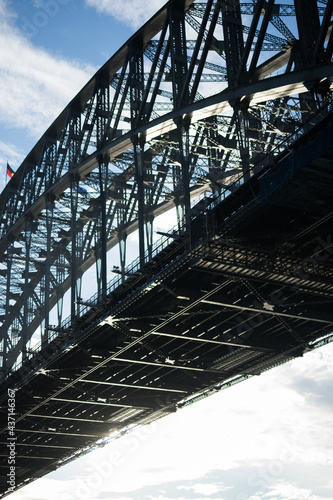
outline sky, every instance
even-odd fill
[[[333,500],[333,400],[332,395],[333,373],[333,345],[331,344],[269,371],[209,397],[122,438],[79,459],[10,495],[10,500]]]
[[[13,500],[160,500],[324,500],[333,498],[333,400],[332,395],[333,373],[333,345],[328,345],[280,367],[221,392],[125,437],[56,471],[9,496]],[[0,190],[5,186],[7,160],[15,171],[43,133],[65,106],[108,58],[163,4],[163,0],[140,1],[128,0],[0,0]]]

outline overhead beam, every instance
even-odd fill
[[[112,422],[109,421],[85,418],[80,418],[72,417],[69,415],[65,416],[49,415],[45,415],[28,413],[25,417],[42,418],[49,419],[54,420],[52,419],[59,420],[65,420],[69,422],[74,421],[83,422],[87,422],[101,424],[108,424],[112,425]]]
[[[320,323],[329,324],[333,324],[333,319],[325,319],[320,317],[320,315],[312,316],[280,312],[274,309],[251,307],[239,304],[232,304],[224,302],[207,300],[203,300],[202,303],[203,303],[220,307],[225,307],[230,309],[234,309],[256,313],[263,313],[268,315],[288,318],[300,320],[305,321],[312,321]]]
[[[114,360],[117,361],[125,363],[134,364],[138,364],[142,365],[151,366],[163,367],[174,370],[177,369],[192,371],[202,372],[207,371],[204,369],[195,367],[183,366],[170,362],[171,363],[163,363],[147,361],[136,360],[123,358],[115,357]]]
[[[47,448],[64,449],[75,450],[80,448],[79,446],[73,447],[75,446],[67,446],[53,445],[49,444],[45,445],[37,443],[23,443],[21,442],[17,444],[20,447],[28,447],[43,448]],[[0,445],[4,446],[8,445],[8,442],[0,442]]]
[[[61,435],[70,437],[89,438],[95,439],[99,439],[105,434],[93,434],[75,433],[63,432],[59,429],[52,431],[39,430],[25,429],[16,428],[15,431],[17,433],[41,434],[47,434],[47,435],[56,437],[57,435]]]
[[[99,401],[90,401],[78,400],[80,399],[75,400],[63,398],[52,398],[51,402],[52,401],[58,401],[66,403],[84,404],[89,405],[99,406],[116,407],[124,408],[143,409],[149,409],[149,407],[137,406],[122,404],[110,403]]]
[[[186,394],[188,392],[184,390],[182,390],[169,388],[135,385],[119,383],[110,382],[106,381],[99,381],[93,380],[84,379],[76,381],[76,383],[87,383],[99,385],[103,385],[127,388],[145,390],[149,390],[161,392],[167,392],[182,393]]]
[[[19,454],[15,455],[15,460],[23,459],[32,460],[48,460],[56,462],[59,460],[59,457],[51,457],[35,456],[27,455],[29,456],[21,455],[17,455]],[[1,458],[8,458],[8,455],[0,455]]]
[[[123,358],[118,358],[118,357],[114,360],[118,361],[131,364],[138,364],[150,366],[154,366],[166,368],[174,370],[182,370],[196,372],[204,372],[208,373],[212,371],[212,372],[216,373],[216,370],[212,370],[205,368],[192,367],[190,366],[177,365],[175,361],[171,359],[169,363],[163,363],[147,361],[136,360]]]
[[[274,352],[273,349],[264,348],[252,346],[252,345],[228,342],[206,339],[202,337],[194,337],[183,335],[177,335],[169,333],[158,331],[154,331],[151,335],[170,337],[174,339],[187,340],[206,344],[210,344],[237,347],[248,349],[261,352]]]

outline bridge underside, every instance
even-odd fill
[[[200,202],[193,211],[189,231],[174,235],[174,241],[163,249],[141,270],[131,274],[96,307],[88,307],[85,313],[31,359],[25,361],[18,371],[12,373],[2,385],[3,401],[7,396],[7,388],[16,388],[16,478],[18,487],[51,471],[84,453],[96,443],[103,445],[135,425],[146,424],[215,391],[285,362],[331,339],[333,318],[331,303],[333,295],[332,240],[333,160],[332,117],[300,141],[287,156],[280,158],[265,171],[253,177],[227,198]],[[7,468],[7,455],[2,451],[0,466],[4,472]],[[5,474],[1,474],[1,491],[7,489]],[[2,425],[7,426],[6,415],[2,415]],[[5,437],[3,433],[0,444],[4,450]]]

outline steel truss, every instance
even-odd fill
[[[126,238],[137,229],[139,237],[138,253],[141,267],[151,258],[154,244],[153,220],[174,206],[178,215],[178,230],[185,228],[193,214],[191,206],[200,196],[225,192],[226,196],[291,145],[323,118],[331,110],[331,93],[333,36],[331,27],[332,1],[296,0],[287,5],[270,0],[259,0],[247,3],[230,0],[171,0],[111,58],[73,100],[45,133],[19,168],[1,195],[0,211],[0,271],[1,370],[4,377],[18,360],[25,359],[35,341],[47,342],[61,327],[65,316],[77,317],[89,296],[82,288],[86,272],[95,264],[96,292],[101,302],[105,299],[112,261],[107,254],[114,246],[119,246],[119,259],[114,260],[115,270],[126,281]]]

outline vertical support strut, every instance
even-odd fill
[[[238,101],[235,105],[234,109],[236,120],[237,133],[238,137],[240,154],[241,155],[243,175],[245,180],[248,180],[250,176],[250,168],[249,133],[249,118],[247,110],[248,106],[247,102],[243,103]]]
[[[30,255],[32,235],[32,230],[33,220],[29,215],[25,219],[25,260],[24,283],[24,288],[23,295],[24,293],[23,310],[22,339],[22,360],[26,359],[27,351],[27,334],[29,323],[29,287],[30,259]]]
[[[183,193],[181,198],[182,202],[183,210],[183,216],[184,218],[183,223],[187,226],[189,222],[190,212],[190,181],[189,170],[190,166],[189,151],[189,138],[190,118],[186,117],[178,123],[179,145],[180,161],[181,167],[182,189]]]
[[[209,172],[212,178],[211,187],[212,191],[216,191],[216,187],[220,192],[220,186],[215,182],[213,182],[214,177],[214,173],[216,170],[221,168],[221,164],[223,157],[223,148],[210,147],[222,144],[221,143],[221,135],[219,134],[217,117],[213,116],[204,120],[207,127],[207,134],[209,141],[207,145],[209,153]],[[204,134],[201,132],[197,140],[196,138],[195,144],[202,143],[204,139]]]
[[[107,77],[104,81],[100,76],[97,83],[97,105],[96,109],[97,127],[97,143],[98,147],[101,147],[106,136],[107,132],[107,128],[109,121],[109,83]]]
[[[72,174],[70,177],[71,205],[71,212],[72,216],[71,223],[71,240],[72,244],[71,263],[71,316],[73,320],[79,311],[80,288],[81,288],[80,280],[81,281],[78,271],[78,256],[80,245],[80,233],[77,219],[78,209],[78,188],[79,176]]]
[[[237,80],[241,83],[249,79],[249,76],[247,74],[247,63],[251,52],[254,39],[259,21],[262,14],[263,8],[267,0],[258,0],[254,8],[254,13],[252,19],[250,30],[248,34],[243,54],[241,59],[239,68],[237,76]],[[263,40],[264,34],[263,32],[260,36],[261,36]],[[252,63],[253,67],[256,65]],[[250,78],[252,78],[251,74]]]
[[[137,38],[135,48],[133,43],[129,48],[129,67],[130,73],[129,77],[130,81],[130,93],[131,115],[131,120],[132,128],[135,128],[139,123],[141,117],[139,113],[143,99],[144,89],[144,68],[143,57],[142,40],[138,39]]]
[[[318,36],[320,32],[320,21],[317,0],[295,0],[295,4],[296,18],[299,36],[299,38],[294,45],[293,52],[295,64],[295,70],[316,65],[316,44]],[[314,82],[306,82],[310,92],[300,94],[300,100],[303,113],[303,119],[305,120],[317,111],[317,104],[313,92],[315,89]]]
[[[120,266],[121,274],[122,278],[122,282],[124,282],[125,278],[126,255],[126,246],[127,234],[123,232],[119,234],[119,246]]]
[[[139,247],[140,268],[142,268],[145,262],[145,236],[144,232],[145,214],[145,209],[144,176],[144,144],[145,140],[144,136],[138,136],[133,140],[134,150],[134,155],[136,176],[137,190],[138,216]]]
[[[46,249],[45,272],[45,296],[44,329],[44,334],[42,337],[42,341],[48,341],[49,334],[49,330],[50,296],[50,265],[51,267],[52,233],[53,212],[54,204],[54,196],[48,195],[46,198],[46,222],[47,242]]]
[[[270,19],[271,21],[275,0],[267,0],[265,3],[265,11],[262,23],[260,28],[259,35],[257,40],[252,58],[249,69],[249,76],[251,80],[259,59],[261,52],[262,46],[267,29]],[[256,7],[256,15],[260,6],[260,5]]]
[[[219,7],[217,3],[215,6],[212,15],[211,13],[213,2],[213,0],[208,0],[198,36],[192,57],[191,62],[184,85],[183,95],[186,88],[188,90],[191,79],[191,76],[196,65],[195,77],[189,96],[190,101],[194,101],[197,92],[207,56],[209,50],[212,45],[213,35],[217,22],[219,11]],[[211,15],[211,21],[207,36],[204,45],[199,62],[198,61],[198,57],[203,37],[210,15]]]
[[[55,138],[49,137],[48,136],[45,149],[44,166],[45,175],[44,179],[45,191],[47,191],[52,185],[54,181],[56,174],[56,169],[57,147],[57,142]]]
[[[320,31],[320,22],[317,0],[295,0],[296,17],[299,35],[300,53],[302,61],[302,66],[310,66],[316,64],[314,54],[317,38]]]
[[[71,216],[71,238],[72,244],[71,267],[71,316],[73,320],[79,311],[79,303],[81,288],[81,276],[78,275],[78,262],[79,258],[78,254],[80,247],[80,242],[82,245],[82,227],[79,228],[77,220],[78,212],[78,197],[80,177],[76,174],[70,174]],[[69,171],[75,167],[80,156],[80,145],[81,119],[80,110],[73,107],[70,111],[69,134],[68,138],[69,140]],[[80,237],[80,233],[79,229],[81,229],[81,239]]]
[[[184,89],[184,84],[186,80],[187,72],[187,52],[186,41],[185,18],[185,4],[184,0],[180,0],[171,4],[168,11],[169,19],[171,46],[171,64],[173,88],[173,102],[175,107],[180,107],[184,101],[184,103],[188,101],[189,89],[190,88]]]
[[[7,247],[7,258],[6,281],[6,294],[5,311],[5,315],[3,327],[3,333],[2,356],[2,369],[5,376],[7,372],[7,356],[9,344],[9,338],[10,316],[10,303],[11,281],[11,273],[13,260],[14,248],[12,243],[8,242]]]
[[[227,72],[229,87],[233,87],[237,86],[237,78],[241,67],[241,63],[244,50],[244,46],[242,22],[241,16],[240,3],[239,1],[231,0],[219,0],[222,12],[224,40],[227,68]]]
[[[146,238],[148,255],[148,259],[151,260],[152,258],[153,238],[153,217],[150,217],[146,222]]]
[[[137,37],[134,44],[134,41],[129,48],[130,90],[131,124],[134,129],[140,121],[141,117],[139,113],[143,99],[144,89],[144,75],[143,52],[143,43],[141,38]],[[144,147],[145,139],[144,134],[136,137],[132,140],[134,148],[135,175],[137,187],[138,221],[139,243],[139,249],[140,267],[144,267],[145,253],[144,228],[144,218],[145,206],[143,176],[144,178]]]
[[[68,138],[69,142],[69,170],[75,166],[80,156],[81,134],[81,119],[80,110],[71,109],[70,113],[69,130]]]
[[[109,160],[108,156],[102,156],[98,158],[99,166],[99,178],[100,200],[100,207],[98,221],[98,240],[96,243],[96,255],[97,277],[98,295],[100,299],[104,299],[106,297],[107,281],[107,227],[106,206],[108,179],[108,166]]]
[[[331,60],[332,54],[333,34],[331,30],[329,35],[329,31],[330,27],[333,8],[333,0],[329,0],[327,3],[324,16],[322,20],[321,27],[317,35],[316,48],[315,46],[314,57],[318,64],[322,62],[328,62]],[[329,37],[326,48],[325,47],[325,43],[326,37]]]
[[[66,273],[66,262],[65,257],[63,252],[60,252],[58,259],[57,268],[57,281],[58,285],[57,292],[57,314],[58,328],[62,327],[61,326],[62,319],[63,313],[63,294],[60,292],[59,285],[64,282]]]

